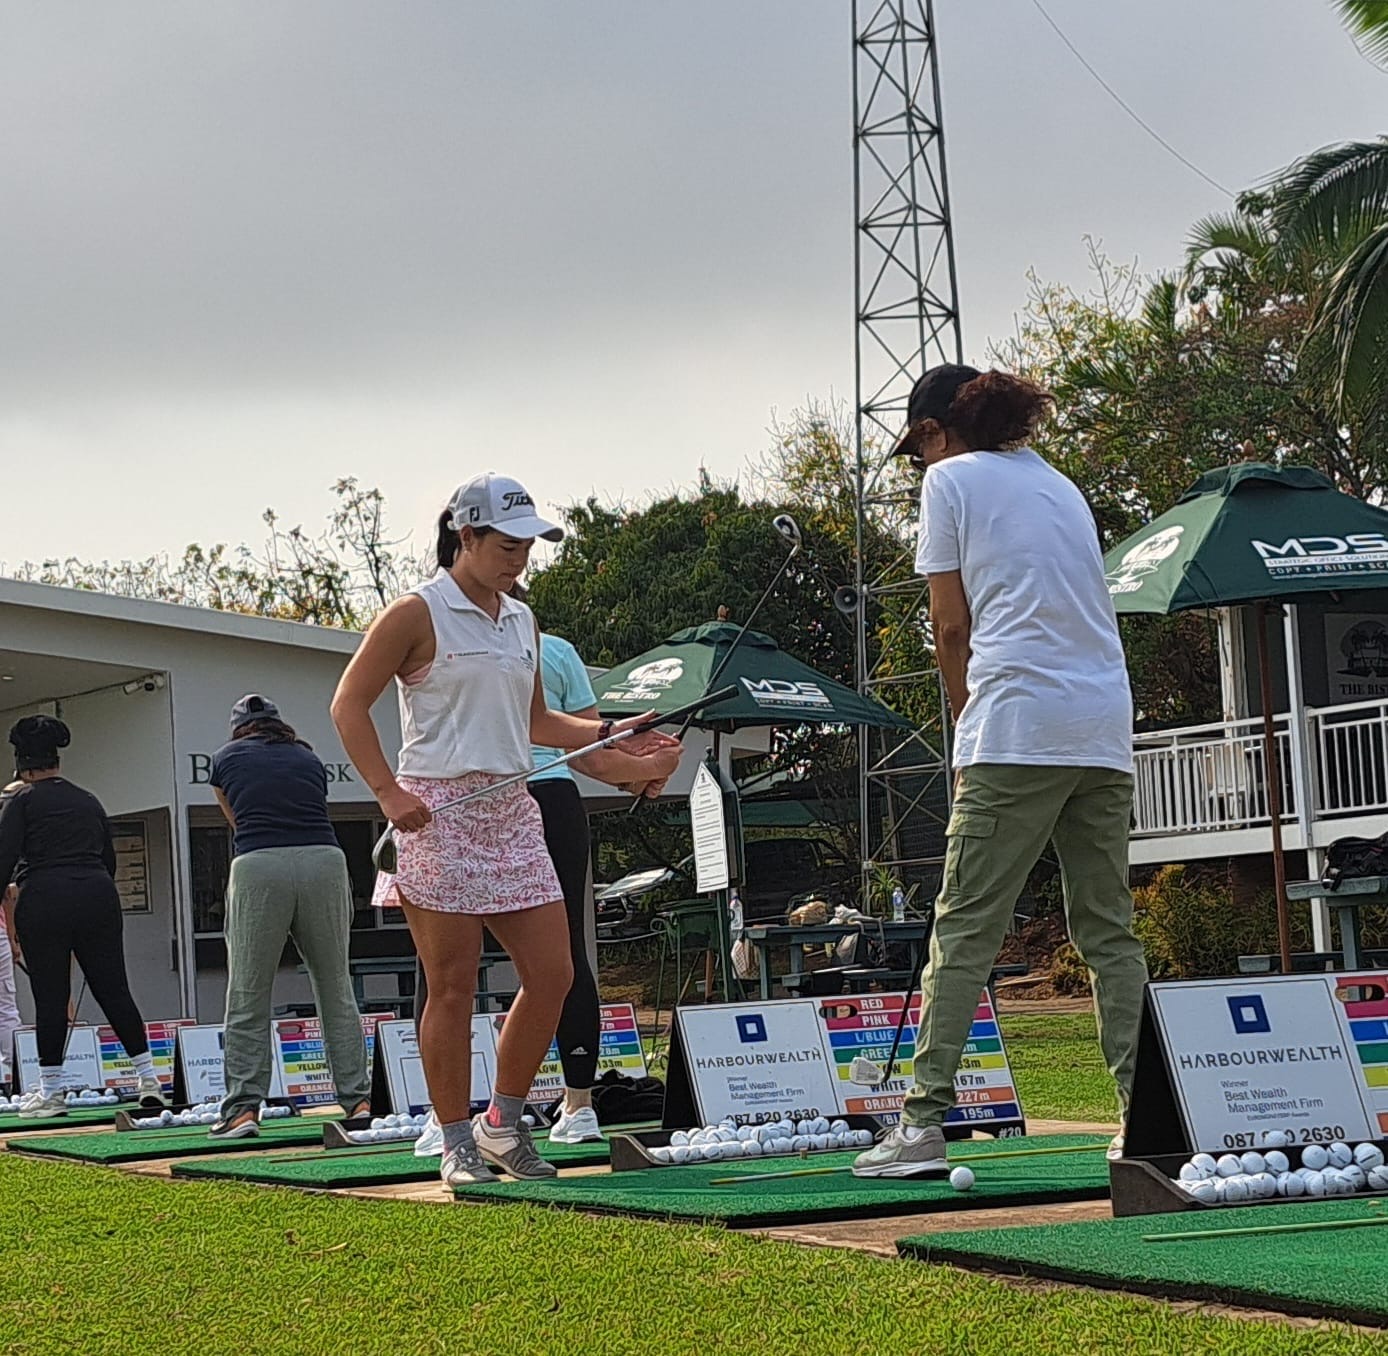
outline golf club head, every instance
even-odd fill
[[[876,1087],[886,1081],[886,1075],[880,1064],[861,1056],[855,1056],[850,1063],[848,1074],[849,1081],[858,1086]]]
[[[398,866],[398,852],[394,832],[388,829],[375,846],[372,853],[373,864],[379,872],[390,875],[396,874]]]
[[[779,514],[773,520],[773,526],[777,532],[791,544],[794,550],[798,551],[802,544],[802,538],[799,526],[793,517],[788,514]]]
[[[849,616],[854,615],[859,607],[859,592],[853,585],[842,585],[833,591],[833,604],[839,612]]]

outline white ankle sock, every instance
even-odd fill
[[[141,1054],[132,1056],[131,1060],[137,1076],[143,1079],[156,1077],[152,1053],[147,1050]]]
[[[46,1066],[40,1066],[40,1094],[46,1097],[53,1095],[61,1090],[63,1065],[50,1067]]]

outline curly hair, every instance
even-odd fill
[[[974,450],[1003,451],[1020,447],[1029,442],[1055,398],[1032,380],[992,369],[959,387],[952,401],[944,425],[953,430]]]

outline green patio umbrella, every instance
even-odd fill
[[[726,659],[717,685],[733,684],[739,696],[707,709],[695,723],[710,729],[782,725],[827,724],[913,729],[912,723],[879,702],[863,696],[787,654],[767,634],[749,630],[728,658],[740,628],[730,623],[714,622],[682,630],[662,643],[593,679],[601,715],[614,718],[696,700],[708,690],[712,677]]]
[[[1281,956],[1284,973],[1291,971],[1279,777],[1271,775],[1276,759],[1266,624],[1268,605],[1312,595],[1388,587],[1388,512],[1336,490],[1328,477],[1308,468],[1246,463],[1206,472],[1172,508],[1109,552],[1104,559],[1109,591],[1118,613],[1168,614],[1184,610],[1256,604],[1259,676],[1264,726],[1264,777],[1271,820]]]
[[[601,674],[593,683],[602,716],[614,718],[684,704],[684,692],[694,701],[715,686],[735,685],[738,696],[706,708],[694,723],[713,732],[713,756],[717,762],[720,732],[748,726],[839,725],[913,729],[913,722],[783,652],[768,634],[746,630],[730,623],[715,622],[681,630],[659,645]],[[717,910],[719,942],[726,988],[728,946],[726,910]]]

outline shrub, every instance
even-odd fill
[[[1066,941],[1057,948],[1052,956],[1048,974],[1054,990],[1058,993],[1069,996],[1087,996],[1091,991],[1089,972],[1072,943]]]

